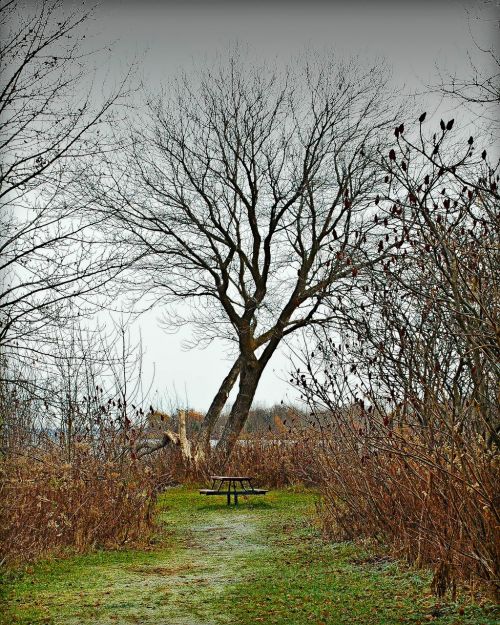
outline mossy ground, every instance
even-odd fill
[[[434,622],[439,625],[492,625],[498,622],[500,612],[491,605],[477,606],[463,601],[438,603],[429,593],[429,577],[385,559],[378,559],[358,545],[346,544],[329,545],[322,542],[313,520],[315,494],[286,491],[275,491],[228,509],[223,498],[203,498],[195,491],[181,488],[168,491],[160,500],[161,533],[148,550],[103,552],[41,563],[34,567],[4,574],[0,624],[103,625],[141,623],[155,625],[205,625],[231,623],[242,625],[258,623],[297,625],[312,623],[329,625],[352,624],[381,625]]]

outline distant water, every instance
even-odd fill
[[[275,445],[292,444],[296,441],[290,440],[285,441],[278,439],[266,439],[261,442],[265,445],[270,445],[274,444]],[[252,445],[253,440],[249,439],[240,439],[235,442],[241,446],[247,446]],[[216,446],[220,439],[210,439],[210,445],[213,450]]]

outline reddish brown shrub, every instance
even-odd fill
[[[269,436],[255,435],[241,440],[236,446],[225,468],[225,472],[229,474],[246,475],[253,476],[260,485],[272,488],[279,488],[298,484],[311,485],[315,483],[315,469],[313,465],[313,457],[311,453],[312,443],[312,436],[299,431],[295,431],[287,435],[281,434],[273,434]]]
[[[435,570],[433,588],[437,595],[443,595],[447,589],[454,590],[456,581],[481,582],[498,598],[500,573],[500,504],[498,484],[499,455],[488,449],[481,440],[461,440],[458,446],[439,444],[431,447],[414,433],[394,431],[384,446],[379,442],[378,449],[368,449],[352,430],[346,430],[341,437],[330,440],[327,448],[320,456],[323,502],[320,513],[325,533],[335,539],[372,538],[389,545],[396,557],[404,557],[413,565],[431,567]]]
[[[150,468],[127,460],[113,462],[96,459],[85,445],[75,445],[73,460],[69,464],[60,448],[51,445],[46,451],[33,455],[9,457],[0,462],[0,556],[1,562],[14,563],[33,560],[51,554],[60,554],[67,551],[83,552],[98,547],[114,547],[147,539],[154,525],[153,510],[155,499],[154,479]]]

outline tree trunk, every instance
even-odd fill
[[[196,462],[202,461],[210,452],[210,441],[214,428],[221,413],[227,401],[229,395],[238,377],[240,370],[241,357],[238,357],[231,369],[223,381],[204,418],[196,442],[196,449],[193,455]]]
[[[237,397],[225,426],[220,440],[217,446],[217,451],[222,451],[227,459],[230,455],[247,419],[260,378],[265,367],[260,361],[254,357],[250,362],[241,363],[239,389]]]
[[[186,422],[186,415],[185,411],[181,410],[178,417],[179,419],[179,442],[183,459],[186,463],[192,460],[191,448],[191,444],[187,437]]]

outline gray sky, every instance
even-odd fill
[[[251,55],[257,59],[268,59],[285,64],[307,49],[335,51],[340,57],[356,55],[368,60],[383,56],[393,71],[395,83],[409,93],[424,92],[425,84],[437,81],[436,66],[462,75],[468,70],[467,49],[475,50],[469,28],[482,46],[492,44],[498,18],[498,3],[473,3],[455,0],[427,2],[360,2],[356,0],[345,2],[279,2],[270,0],[254,2],[195,0],[153,2],[133,0],[104,0],[96,15],[95,27],[99,31],[98,40],[117,40],[113,52],[113,71],[124,69],[132,59],[137,58],[145,84],[153,89],[175,76],[180,69],[188,71],[201,62],[208,62],[237,42],[250,47]],[[157,312],[150,313],[139,321],[145,352],[145,372],[150,375],[154,364],[158,389],[189,403],[195,408],[206,410],[229,365],[222,346],[214,345],[203,351],[182,351],[181,343],[187,332],[168,336],[156,326]],[[274,357],[263,377],[256,399],[267,404],[294,397],[293,392],[280,378],[287,378],[288,360],[282,352]],[[431,110],[437,99],[422,95],[422,110]],[[492,22],[477,21],[475,7]]]

